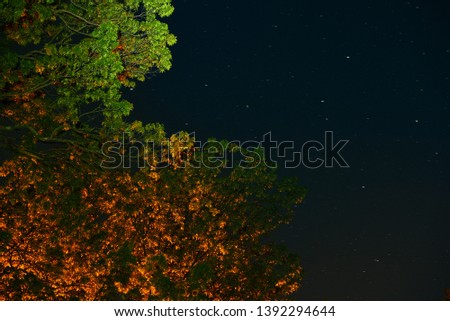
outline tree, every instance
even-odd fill
[[[3,131],[21,130],[22,135],[19,143],[8,140],[7,144],[23,154],[34,154],[35,142],[71,145],[91,151],[95,150],[92,140],[102,140],[99,136],[110,137],[130,126],[122,120],[132,109],[132,104],[122,98],[121,91],[122,87],[134,87],[136,80],[143,81],[148,73],[165,71],[171,68],[171,54],[168,47],[176,42],[175,36],[170,33],[166,24],[157,18],[169,16],[173,10],[169,0],[83,1],[65,1],[47,0],[21,1],[13,0],[0,3],[0,19],[3,31],[1,40],[2,52],[0,68],[3,72],[0,81],[2,109],[2,116],[13,126],[2,126]],[[100,132],[93,132],[92,127],[102,122]],[[91,145],[85,144],[87,135]]]
[[[231,170],[221,167],[192,166],[203,162],[210,154],[197,151],[187,132],[167,138],[162,125],[124,121],[133,106],[122,99],[120,91],[123,86],[134,86],[134,80],[144,80],[148,72],[169,70],[171,57],[167,46],[175,43],[175,38],[158,18],[169,15],[173,9],[168,0],[83,1],[5,1],[0,6],[3,33],[2,82],[1,106],[3,146],[15,152],[12,158],[3,162],[0,168],[2,183],[0,190],[0,236],[1,242],[0,275],[4,289],[0,299],[31,300],[201,300],[285,299],[300,286],[301,272],[298,257],[264,239],[275,228],[291,219],[293,206],[302,202],[304,191],[293,179],[278,179],[275,172],[247,157],[247,167],[237,167]],[[147,167],[140,169],[106,169],[99,164],[114,153],[103,144],[106,140],[118,145],[119,155],[130,156],[126,148],[139,140],[160,144],[160,153],[156,155],[154,146],[139,146],[141,152],[135,161],[145,160]],[[124,131],[128,140],[119,144],[118,137]],[[25,47],[12,46],[11,41]]]
[[[7,288],[5,299],[116,299],[150,300],[249,299],[258,300],[286,298],[298,288],[301,270],[297,258],[281,248],[262,242],[263,237],[280,224],[288,222],[292,213],[292,205],[300,202],[303,196],[302,190],[288,181],[278,181],[273,171],[263,167],[251,169],[238,168],[230,174],[219,177],[221,170],[204,168],[142,170],[132,174],[127,171],[94,171],[78,159],[52,167],[23,156],[3,164],[1,174],[8,182],[0,194],[1,206],[4,214],[2,238],[5,242],[2,255],[2,282]]]

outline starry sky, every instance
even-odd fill
[[[303,287],[292,297],[298,300],[441,300],[445,287],[450,287],[450,41],[450,2],[442,0],[358,0],[337,1],[331,0],[263,0],[172,0],[176,11],[167,21],[171,30],[178,38],[178,44],[173,47],[173,69],[167,73],[153,77],[125,95],[135,106],[133,117],[148,122],[162,122],[170,134],[180,130],[195,131],[197,139],[215,138],[234,140],[259,139],[270,130],[273,139],[294,141],[297,147],[309,140],[323,141],[324,131],[333,131],[335,138],[350,140],[342,152],[350,168],[280,169],[280,175],[297,176],[308,189],[308,195],[303,204],[297,208],[293,223],[280,229],[273,237],[301,256],[304,273]]]

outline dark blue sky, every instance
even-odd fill
[[[232,140],[260,139],[264,133],[271,131],[273,140],[293,140],[299,148],[306,140],[323,140],[324,131],[333,131],[336,138],[351,140],[341,153],[351,166],[347,169],[334,168],[281,170],[282,175],[298,176],[309,191],[304,204],[298,208],[294,222],[280,230],[276,237],[301,256],[304,269],[304,285],[293,298],[303,300],[327,299],[334,300],[437,300],[442,298],[444,289],[450,286],[450,182],[450,4],[445,0],[411,1],[379,0],[375,1],[233,0],[174,0],[175,13],[167,22],[180,41],[173,49],[173,70],[142,83],[126,96],[135,104],[134,118],[150,122],[162,122],[170,134],[182,130],[195,131],[198,139],[213,137]]]

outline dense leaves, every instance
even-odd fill
[[[300,260],[281,247],[267,243],[266,238],[273,229],[291,220],[293,207],[302,201],[305,192],[293,180],[280,180],[274,171],[248,157],[245,167],[226,168],[201,166],[211,153],[198,151],[187,133],[167,137],[161,124],[128,123],[124,117],[130,113],[133,105],[122,99],[121,88],[132,87],[152,72],[163,72],[171,67],[171,55],[168,47],[177,41],[160,19],[171,14],[173,10],[169,0],[99,0],[95,1],[7,0],[0,3],[0,20],[2,25],[1,90],[1,119],[2,147],[14,152],[0,167],[0,275],[2,286],[0,299],[16,300],[246,300],[285,299],[299,287],[301,279]],[[122,165],[105,168],[112,155],[128,160],[135,165],[144,162],[144,168]],[[151,141],[152,145],[138,145],[139,155],[132,155],[125,150],[139,141]]]
[[[224,299],[262,299],[284,298],[298,288],[301,270],[296,259],[284,250],[261,242],[262,238],[276,226],[290,220],[292,205],[300,202],[303,195],[301,189],[292,186],[287,191],[282,182],[278,182],[271,171],[263,167],[253,170],[251,176],[244,172],[249,169],[240,169],[227,176],[217,177],[220,171],[202,168],[178,169],[168,168],[156,171],[144,170],[131,174],[125,171],[102,171],[92,172],[76,159],[50,167],[24,157],[4,162],[1,173],[9,182],[1,191],[3,239],[7,241],[2,254],[2,282],[7,288],[3,298],[10,299]],[[288,193],[290,202],[281,199]]]
[[[134,87],[136,80],[143,81],[149,73],[167,71],[171,66],[171,54],[168,47],[176,42],[175,36],[170,33],[167,25],[157,18],[169,16],[173,10],[169,0],[121,1],[48,1],[38,0],[30,1],[11,0],[0,3],[0,18],[2,29],[0,65],[1,113],[14,126],[2,127],[2,131],[24,129],[21,133],[33,137],[28,139],[54,143],[63,135],[67,144],[72,141],[80,147],[88,148],[80,143],[80,136],[92,134],[90,126],[103,122],[101,133],[107,136],[126,129],[127,125],[122,119],[132,111],[132,104],[122,98],[121,91],[122,87]],[[32,145],[24,145],[22,141],[18,150],[22,152],[31,152]]]

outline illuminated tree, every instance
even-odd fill
[[[119,299],[150,300],[249,299],[257,300],[286,298],[299,287],[301,270],[296,257],[289,254],[283,249],[263,242],[264,236],[280,224],[288,222],[292,213],[292,206],[300,202],[303,196],[303,191],[290,181],[279,181],[272,170],[261,167],[252,169],[238,168],[228,175],[219,176],[221,169],[194,168],[176,169],[172,167],[156,170],[141,170],[134,174],[124,171],[94,171],[77,159],[51,166],[26,157],[21,157],[4,163],[1,174],[8,182],[0,194],[3,215],[2,222],[4,246],[2,256],[2,281],[6,289],[3,299]]]
[[[20,133],[22,138],[20,142],[8,140],[7,144],[23,154],[31,155],[35,142],[73,145],[94,152],[97,144],[92,141],[102,139],[98,134],[110,136],[119,131],[127,130],[128,126],[122,119],[132,111],[132,104],[122,98],[121,91],[122,87],[134,87],[136,80],[143,81],[149,73],[167,71],[171,66],[171,54],[168,47],[176,42],[175,36],[170,33],[166,24],[157,18],[169,16],[173,10],[169,0],[87,1],[33,0],[29,1],[11,0],[0,3],[0,19],[2,26],[0,69],[2,73],[0,80],[1,115],[9,126],[1,126],[2,131],[15,131],[14,138]],[[93,132],[92,127],[97,127],[102,123],[100,132]],[[85,143],[88,136],[90,145]]]
[[[304,192],[295,181],[278,179],[274,170],[247,161],[248,168],[238,167],[232,170],[221,167],[190,166],[205,157],[205,153],[198,153],[185,132],[168,138],[160,124],[127,123],[124,119],[131,111],[132,105],[122,99],[121,88],[133,86],[151,72],[162,72],[170,68],[171,55],[168,49],[176,40],[160,18],[170,15],[173,10],[169,0],[69,1],[31,1],[5,1],[0,4],[0,20],[2,24],[1,90],[1,118],[2,146],[16,153],[0,166],[1,185],[0,192],[0,276],[3,288],[0,299],[59,300],[246,300],[285,299],[300,287],[301,269],[297,257],[266,241],[268,234],[279,225],[290,222],[293,206],[302,202]],[[127,141],[120,145],[118,155],[128,156],[126,147],[139,140],[160,144],[163,152],[155,157],[153,146],[140,147],[142,154],[133,161],[144,160],[148,166],[142,169],[103,169],[99,163],[112,153],[110,149],[101,149],[105,142],[117,143],[122,132],[127,132]],[[186,160],[186,153],[195,156]]]

